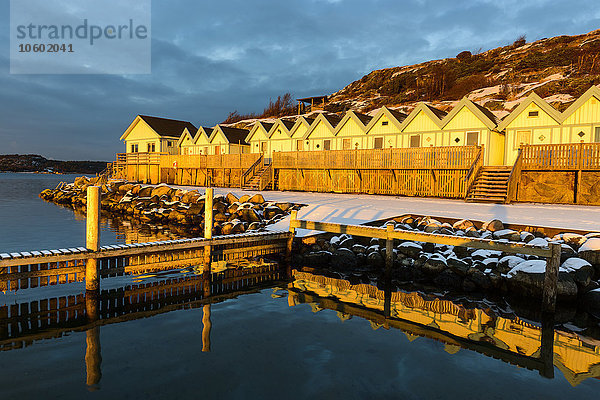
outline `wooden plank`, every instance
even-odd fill
[[[307,229],[335,233],[344,233],[357,236],[385,239],[391,238],[395,239],[411,241],[428,242],[438,244],[502,251],[512,253],[540,256],[541,257],[550,257],[552,253],[549,247],[534,247],[523,243],[511,242],[501,242],[488,239],[481,239],[419,232],[402,230],[396,230],[389,232],[382,228],[354,225],[346,225],[303,220],[291,221],[293,228]]]

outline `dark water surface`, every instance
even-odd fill
[[[278,275],[261,282],[211,286],[211,296],[202,295],[204,287],[195,273],[185,270],[162,275],[103,279],[99,323],[89,324],[84,312],[92,300],[83,298],[84,284],[76,283],[0,294],[0,399],[59,398],[122,398],[349,399],[396,398],[407,399],[588,399],[600,397],[600,341],[586,331],[578,334],[563,328],[549,331],[554,337],[552,379],[544,377],[540,360],[542,324],[499,313],[492,307],[470,307],[417,294],[385,293],[369,284],[349,286],[345,281],[299,273],[289,282]],[[25,174],[0,174],[0,252],[64,247],[84,244],[84,221],[71,211],[43,201],[36,196],[41,190],[73,177]],[[107,220],[102,231],[103,245],[132,239],[134,234]],[[69,296],[68,300],[55,302],[58,312],[47,319],[39,311],[46,300]],[[163,292],[144,285],[158,282],[168,286]],[[391,309],[391,319],[384,319],[385,308]]]

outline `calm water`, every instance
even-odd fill
[[[162,276],[123,278],[102,280],[103,289],[127,286],[126,293],[104,292],[100,300],[120,305],[100,316],[102,323],[92,328],[81,315],[83,284],[72,284],[0,294],[0,316],[0,380],[0,399],[55,398],[210,398],[288,399],[455,398],[473,399],[530,398],[535,399],[598,398],[600,384],[600,340],[559,329],[555,330],[553,380],[540,376],[538,358],[541,329],[538,323],[524,321],[512,316],[498,315],[486,307],[474,308],[418,296],[386,295],[393,317],[387,325],[383,323],[384,301],[374,286],[366,289],[344,286],[343,282],[300,274],[290,283],[276,279],[255,289],[252,285],[239,289],[217,286],[211,298],[203,299],[197,276],[175,272]],[[0,251],[14,251],[82,245],[84,241],[84,222],[71,211],[39,200],[39,191],[71,176],[0,174]],[[73,295],[56,322],[44,317],[45,329],[26,321],[38,321],[37,311],[45,299]],[[156,297],[139,285],[169,278],[184,279],[169,287],[179,288],[188,284],[196,288]],[[108,244],[133,238],[122,225],[105,221],[101,242]],[[7,309],[17,310],[28,319],[16,321],[2,318]]]

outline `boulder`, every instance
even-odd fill
[[[421,245],[417,243],[408,241],[410,242],[404,242],[400,244],[397,248],[398,251],[403,254],[407,256],[412,258],[416,258],[420,254],[423,249]]]
[[[586,242],[579,248],[578,252],[579,256],[592,264],[596,264],[596,265],[600,264],[600,238],[592,237],[593,238],[588,238]]]
[[[505,274],[509,272],[513,268],[522,263],[526,261],[526,260],[520,257],[513,255],[509,255],[499,259],[497,265],[497,269],[500,273]]]
[[[573,233],[564,233],[562,236],[562,240],[566,243],[578,247],[584,244],[584,243],[588,238],[582,235]]]
[[[366,247],[360,244],[354,244],[351,249],[355,254],[365,254],[367,249]]]
[[[227,203],[231,204],[235,203],[239,203],[239,198],[232,193],[230,191],[225,197]]]
[[[448,269],[443,271],[434,278],[434,282],[437,286],[444,287],[454,288],[456,289],[462,286],[463,279],[457,274],[451,270]]]
[[[494,231],[493,233],[493,237],[497,239],[506,239],[510,241],[519,241],[521,240],[521,236],[519,232],[509,229],[501,229],[503,230]]]
[[[331,259],[332,253],[325,251],[317,251],[313,252],[303,255],[303,261],[304,265],[311,267],[323,267],[329,264]]]
[[[442,255],[438,254],[432,254],[422,266],[421,269],[425,272],[429,274],[438,274],[448,268],[448,265],[446,260]]]
[[[256,194],[247,200],[247,201],[254,204],[261,204],[265,203],[265,201],[264,197],[260,194]]]
[[[358,263],[357,257],[352,250],[345,248],[338,248],[333,254],[331,258],[330,264],[335,268],[342,268],[346,269],[355,268]]]
[[[500,220],[496,219],[495,219],[490,221],[483,224],[482,229],[483,230],[487,230],[493,232],[499,231],[505,229],[503,224]]]
[[[600,288],[586,292],[584,296],[584,303],[586,307],[596,312],[600,311]]]
[[[450,270],[451,270],[456,274],[460,276],[466,276],[467,273],[470,267],[470,265],[466,262],[456,257],[451,256],[447,258],[447,264]]]
[[[379,251],[371,251],[367,256],[367,262],[370,266],[377,267],[382,267],[384,264],[384,260],[382,256]]]
[[[527,243],[536,238],[535,237],[532,233],[526,231],[522,231],[520,234],[520,241]]]

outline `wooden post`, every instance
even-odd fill
[[[541,345],[540,356],[543,366],[539,371],[540,375],[550,379],[554,378],[554,366],[553,362],[554,350],[554,313],[542,313]]]
[[[203,316],[202,320],[203,324],[202,337],[202,352],[210,352],[210,336],[212,324],[210,317],[211,317],[211,304],[207,304],[203,306]]]
[[[557,285],[561,253],[561,245],[556,243],[551,243],[549,246],[551,250],[551,257],[547,258],[547,262],[543,287],[542,312],[548,312],[553,313],[555,310],[557,291]]]
[[[86,218],[86,247],[90,250],[95,252],[99,250],[100,230],[100,187],[94,186],[87,187]],[[99,282],[98,259],[88,259],[86,262],[86,290],[96,291],[99,290]]]
[[[290,214],[290,224],[289,229],[290,235],[287,241],[286,254],[286,261],[288,265],[291,263],[291,256],[293,243],[295,235],[296,228],[295,228],[294,224],[297,219],[297,210],[292,210]]]
[[[388,234],[388,237],[386,241],[386,274],[390,272],[393,265],[394,257],[393,251],[394,247],[394,241],[392,237],[391,238],[391,233],[393,233],[395,227],[393,223],[387,223],[386,230]]]
[[[209,187],[210,188],[206,188],[205,197],[205,226],[204,239],[212,239],[213,219],[213,205],[214,189]],[[211,269],[211,246],[205,246],[204,251],[204,271],[210,273]]]

